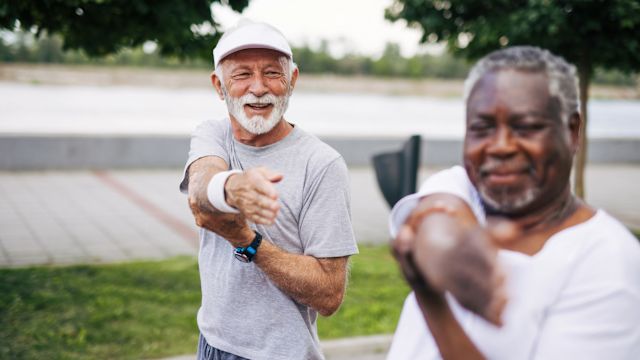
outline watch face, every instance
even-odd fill
[[[250,262],[250,259],[244,253],[238,252],[237,250],[233,252],[236,259],[243,262],[248,263]]]

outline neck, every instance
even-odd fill
[[[529,255],[533,255],[540,251],[548,239],[555,234],[565,229],[579,224],[591,218],[595,213],[595,211],[571,193],[568,187],[558,198],[558,200],[536,211],[532,211],[524,216],[513,216],[508,219],[513,221],[520,230],[520,235],[506,242],[501,243],[497,246],[501,248],[524,253]]]
[[[293,126],[282,118],[269,132],[262,134],[254,134],[245,130],[233,116],[230,116],[233,131],[233,135],[236,140],[245,145],[256,147],[263,147],[278,142],[284,138],[293,130]]]
[[[551,205],[521,219],[515,221],[520,224],[521,228],[526,231],[534,231],[553,228],[560,224],[564,223],[578,208],[578,202],[573,194],[569,192],[565,196],[561,196],[558,201],[554,201]]]
[[[544,231],[548,229],[554,228],[561,224],[565,223],[567,219],[575,213],[579,206],[579,202],[567,187],[556,199],[548,204],[548,205],[527,213],[523,216],[512,217],[511,220],[517,223],[522,230],[526,232],[533,232]]]

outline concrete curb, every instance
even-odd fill
[[[391,343],[393,335],[389,334],[382,334],[380,335],[364,336],[321,341],[321,347],[327,360],[380,360],[385,359],[386,355]],[[161,359],[164,360],[195,360],[196,354],[188,354]]]
[[[380,334],[382,335],[363,336],[359,337],[345,338],[333,340],[321,341],[321,346],[325,355],[327,360],[336,360],[357,359],[361,360],[368,359],[384,359],[390,347],[393,335],[389,334]]]
[[[141,169],[180,168],[184,165],[189,148],[189,135],[54,135],[0,134],[0,170],[54,170],[77,169]],[[406,138],[388,137],[334,137],[329,136],[321,138],[341,154],[349,166],[370,166],[372,157],[380,153],[399,150]],[[595,138],[589,140],[588,159],[590,164],[599,163],[640,164],[640,139]],[[422,164],[429,166],[449,166],[460,163],[462,156],[462,139],[451,139],[423,138],[421,153]]]

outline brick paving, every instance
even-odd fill
[[[197,231],[188,208],[185,196],[178,191],[181,169],[166,170],[30,172],[0,172],[0,267],[10,267],[49,264],[103,263],[145,259],[159,259],[177,255],[195,255],[197,251]],[[640,166],[632,165],[589,166],[586,176],[587,199],[592,205],[603,208],[629,226],[640,229]],[[378,189],[372,169],[368,167],[350,168],[353,225],[359,243],[382,243],[388,240],[386,225],[389,211]],[[430,168],[420,172],[421,180],[437,169]]]

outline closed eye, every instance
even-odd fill
[[[269,78],[278,78],[283,76],[283,74],[282,72],[274,71],[267,71],[266,73],[265,71],[265,76]]]
[[[537,123],[526,123],[514,124],[511,126],[514,131],[522,133],[536,132],[544,129],[547,128],[547,124],[543,123],[535,122]]]
[[[232,78],[236,80],[241,80],[249,78],[251,75],[251,73],[247,72],[239,72],[241,73],[236,73],[232,75]]]
[[[489,131],[495,127],[495,123],[492,121],[485,119],[476,119],[478,120],[473,120],[468,124],[467,129],[468,131],[477,133]]]

